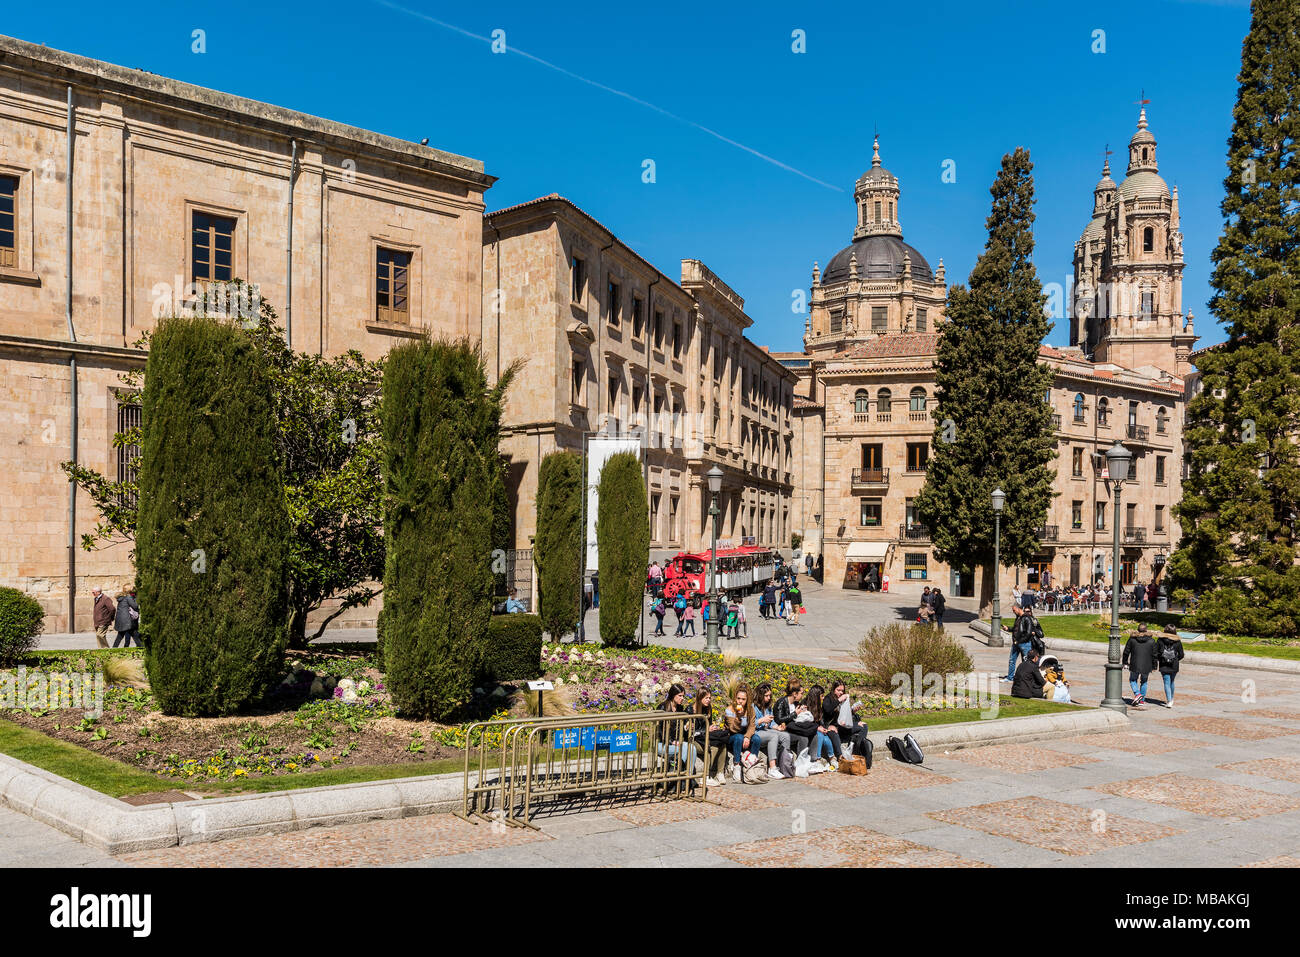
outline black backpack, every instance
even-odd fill
[[[922,764],[924,759],[922,750],[914,736],[909,732],[901,739],[892,736],[887,739],[886,743],[894,759],[909,764]]]

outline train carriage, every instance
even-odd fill
[[[737,548],[719,549],[717,553],[718,587],[729,597],[742,597],[760,590],[772,576],[775,568],[775,557],[772,550],[759,546],[744,546]],[[678,594],[686,594],[688,598],[703,598],[707,592],[707,574],[711,551],[694,553],[681,552],[666,564],[664,594],[669,601],[675,600]]]

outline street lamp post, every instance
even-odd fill
[[[1112,484],[1114,500],[1114,516],[1112,574],[1111,623],[1105,679],[1105,697],[1101,704],[1102,707],[1126,713],[1127,709],[1122,694],[1121,635],[1119,626],[1120,576],[1120,503],[1122,483],[1127,479],[1132,454],[1118,441],[1105,453],[1108,466],[1108,477]]]
[[[995,523],[995,557],[993,573],[993,581],[994,589],[992,605],[992,619],[990,624],[989,647],[1003,647],[1004,643],[1002,636],[1000,601],[1000,518],[1005,502],[1005,493],[998,487],[992,493],[991,497]]]
[[[719,619],[720,611],[717,600],[716,575],[716,559],[719,511],[718,506],[718,497],[724,472],[715,465],[706,473],[708,485],[711,495],[711,505],[709,511],[711,522],[711,546],[708,575],[708,585],[709,619],[706,625],[706,653],[719,654],[721,650],[719,643]]]

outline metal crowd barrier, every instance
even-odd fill
[[[707,727],[708,716],[656,711],[600,715],[532,718],[474,723],[467,728],[466,760],[463,781],[463,805],[458,817],[473,822],[475,818],[535,828],[531,821],[534,805],[572,798],[598,797],[623,792],[643,792],[648,800],[705,800],[710,752],[706,733],[703,745],[695,743],[694,730]],[[693,768],[697,757],[702,763],[698,772]],[[471,783],[471,765],[477,770]]]

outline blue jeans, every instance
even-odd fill
[[[836,752],[830,738],[825,734],[820,731],[816,733],[810,755],[811,759],[815,761],[823,756],[829,759],[838,759],[839,755]]]
[[[666,743],[660,742],[657,747],[660,756],[670,756],[674,759],[680,759],[684,764],[687,770],[693,770],[696,757],[696,746],[691,743],[670,742]]]
[[[1166,704],[1172,703],[1174,696],[1174,689],[1176,674],[1169,674],[1167,673],[1162,675],[1165,692]]]
[[[1145,700],[1147,690],[1149,673],[1138,674],[1134,672],[1130,672],[1130,685],[1135,697],[1139,696]]]
[[[1017,644],[1013,642],[1012,648],[1009,658],[1008,680],[1014,680],[1014,675],[1018,657],[1028,658],[1029,654],[1032,649],[1032,642],[1025,642]]]
[[[684,636],[688,631],[690,635],[695,635],[695,624],[694,619],[687,619],[684,623],[685,627],[682,633]]]
[[[731,734],[730,743],[733,758],[736,763],[741,764],[743,753],[747,750],[757,756],[759,755],[759,739],[757,734],[751,737],[749,747],[746,749],[744,745],[744,734]]]

